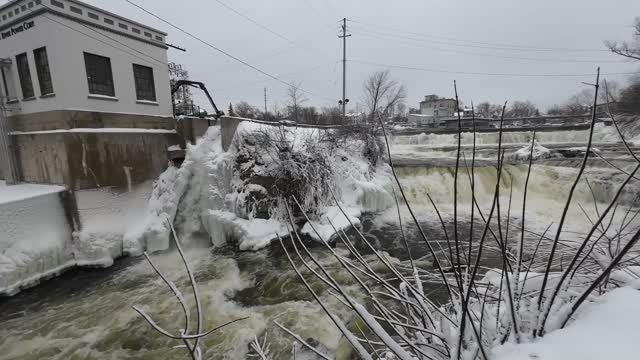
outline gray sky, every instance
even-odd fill
[[[453,79],[457,80],[461,98],[466,102],[531,100],[543,108],[563,101],[583,88],[582,81],[593,82],[593,76],[524,77],[450,73],[372,65],[377,64],[455,72],[514,74],[595,74],[595,68],[600,65],[603,73],[626,73],[640,70],[640,64],[633,64],[606,51],[603,40],[629,40],[632,35],[631,23],[640,13],[640,0],[595,1],[589,0],[543,0],[531,1],[509,0],[458,1],[414,0],[221,0],[226,4],[273,31],[276,35],[244,19],[214,0],[183,0],[179,1],[131,0],[136,3],[239,58],[287,82],[298,81],[309,92],[307,105],[334,105],[341,96],[342,66],[340,62],[342,45],[337,37],[339,20],[346,16],[351,35],[347,45],[347,57],[355,62],[347,62],[347,96],[353,106],[362,99],[362,84],[369,73],[389,67],[393,77],[405,85],[408,92],[407,105],[416,108],[423,95],[435,93],[444,96],[453,96]],[[244,100],[263,108],[263,88],[267,87],[269,108],[285,103],[285,86],[215,51],[122,0],[87,0],[87,2],[165,31],[169,34],[167,41],[188,49],[186,53],[169,49],[169,59],[187,66],[193,80],[204,81],[212,91],[215,100],[225,111],[229,103]],[[623,83],[629,75],[605,76]]]

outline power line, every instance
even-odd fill
[[[504,59],[522,60],[542,62],[571,63],[587,63],[591,64],[598,63],[623,63],[623,60],[603,60],[599,61],[581,60],[556,59],[548,58],[534,58],[502,55],[483,53],[470,52],[466,51],[451,49],[446,49],[434,47],[428,47],[419,45],[412,43],[409,45],[436,51],[460,54],[475,56],[490,57]],[[384,36],[394,37],[403,39],[404,38],[391,34],[382,34],[382,36],[366,33],[360,33],[356,27],[355,33],[361,36],[368,37],[373,39],[399,41],[396,39],[385,38]],[[409,38],[409,40],[420,41],[419,39],[413,39]],[[405,41],[405,45],[410,43]]]
[[[140,57],[125,50],[86,33],[61,22],[44,14],[43,15],[44,17],[52,21],[69,29],[79,33],[87,37],[97,41],[113,48],[127,54],[137,58],[148,63],[152,63],[148,60]],[[166,66],[167,63],[148,55],[128,46],[125,44],[105,34],[101,33],[94,29],[83,24],[79,24],[111,40],[122,45],[139,53],[149,58],[154,60],[160,64]],[[43,6],[55,12],[56,11],[52,9],[43,4],[40,4]],[[30,9],[31,13],[34,11]]]
[[[260,23],[246,15],[219,0],[214,0],[222,6],[233,12],[239,16],[274,35],[290,43],[295,45],[294,41],[278,33],[266,26]]]
[[[573,48],[547,47],[539,47],[526,45],[510,44],[506,44],[487,42],[474,41],[442,36],[438,36],[427,34],[414,32],[410,32],[387,26],[348,19],[349,21],[366,26],[372,26],[377,29],[384,28],[401,33],[415,35],[429,38],[446,40],[478,45],[455,44],[439,41],[431,41],[434,42],[455,46],[460,46],[484,48],[498,50],[525,51],[554,51],[577,52],[609,52],[609,50],[601,49]]]
[[[241,59],[217,47],[197,36],[168,21],[137,4],[129,0],[125,0],[125,1],[152,16],[174,28],[198,41],[216,51],[258,72],[283,84],[289,87],[293,85],[252,65]],[[310,95],[319,97],[330,101],[334,101],[334,99],[320,95],[314,93],[300,88],[297,88],[301,91]]]
[[[398,65],[384,64],[364,61],[356,60],[348,60],[351,62],[367,65],[400,69],[407,70],[411,70],[436,73],[458,74],[465,75],[501,76],[508,77],[580,77],[593,76],[595,73],[571,74],[536,74],[514,73],[494,73],[478,72],[456,71],[438,69],[404,66]],[[626,72],[622,73],[616,73],[600,74],[603,75],[607,75],[611,76],[616,75],[628,75],[639,74],[640,72]]]

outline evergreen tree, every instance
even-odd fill
[[[228,116],[236,116],[235,112],[234,111],[232,103],[229,104],[228,112]]]

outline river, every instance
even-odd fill
[[[0,359],[186,359],[184,349],[172,349],[177,343],[157,334],[131,309],[131,305],[141,305],[164,327],[176,329],[181,320],[180,309],[170,292],[143,258],[127,258],[117,261],[111,268],[74,270],[10,298],[0,299]],[[206,329],[240,317],[249,317],[206,338],[202,344],[205,359],[244,359],[254,337],[266,334],[275,360],[289,358],[293,340],[273,325],[274,319],[297,332],[305,339],[311,338],[328,351],[347,359],[349,348],[297,277],[278,246],[255,252],[236,252],[227,248],[213,250],[196,245],[186,250],[186,255],[194,270],[202,299]],[[438,242],[444,239],[440,224],[426,196],[430,194],[441,211],[448,227],[453,223],[452,212],[454,170],[451,166],[451,152],[433,147],[456,144],[452,135],[419,136],[393,138],[393,152],[402,157],[420,159],[411,165],[397,169],[400,180],[431,241]],[[558,218],[579,162],[575,160],[551,161],[538,161],[531,171],[527,217],[527,239],[533,239]],[[601,163],[588,169],[585,176],[594,192],[584,181],[577,187],[575,199],[583,207],[574,206],[570,208],[565,237],[578,236],[585,231],[585,213],[595,217],[594,205],[603,206],[611,200],[624,176]],[[401,261],[407,260],[408,255],[400,239],[396,208],[363,217],[363,232],[373,243]],[[524,164],[509,164],[503,170],[501,188],[503,209],[507,209],[511,192],[513,224],[518,221],[527,168]],[[482,209],[488,209],[496,182],[496,169],[490,162],[495,160],[495,151],[488,147],[483,160],[487,161],[475,170],[477,199]],[[188,279],[176,253],[168,251],[151,255],[161,269],[187,293]],[[360,290],[327,249],[316,247],[311,251],[355,297],[362,297]],[[466,169],[459,172],[459,226],[461,234],[467,234],[471,195]],[[406,228],[412,255],[426,267],[430,267],[432,261],[414,227]],[[587,138],[585,130],[567,134],[546,134],[539,141],[556,144],[580,142]],[[636,207],[640,187],[637,182],[622,196],[621,207]],[[320,291],[322,298],[348,320],[348,311],[326,291]],[[506,141],[523,148],[530,140],[530,134],[513,134]],[[483,134],[480,143],[495,146],[495,135]],[[324,288],[317,279],[308,276],[315,290]],[[629,164],[622,155],[615,162],[623,169]],[[602,136],[598,141],[611,144],[613,139]],[[410,217],[403,206],[401,213],[405,221]],[[346,255],[346,250],[338,246],[337,251]]]

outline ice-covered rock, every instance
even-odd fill
[[[129,254],[166,249],[169,245],[170,234],[168,224],[173,223],[182,241],[186,241],[195,233],[206,233],[213,246],[221,246],[231,242],[241,250],[255,250],[265,247],[279,235],[288,236],[286,204],[299,216],[297,205],[285,200],[295,195],[324,238],[330,238],[334,233],[329,220],[340,230],[359,222],[358,218],[363,211],[377,211],[392,206],[393,199],[383,186],[389,181],[385,166],[374,167],[367,159],[360,140],[354,139],[342,146],[336,146],[337,141],[332,131],[306,128],[282,128],[242,121],[238,127],[234,143],[226,153],[222,148],[219,128],[212,127],[197,144],[187,148],[185,160],[179,169],[171,168],[161,175],[155,185],[148,204],[147,215],[140,225],[126,233],[124,237],[124,250]],[[335,193],[348,215],[348,220],[335,206],[331,191]],[[299,224],[303,234],[318,238],[310,229],[310,225]]]
[[[532,145],[526,146],[516,151],[513,156],[515,160],[523,161],[528,160],[532,157],[534,161],[535,160],[549,158],[552,156],[551,150],[541,145],[535,139]],[[532,146],[534,147],[532,151]]]

